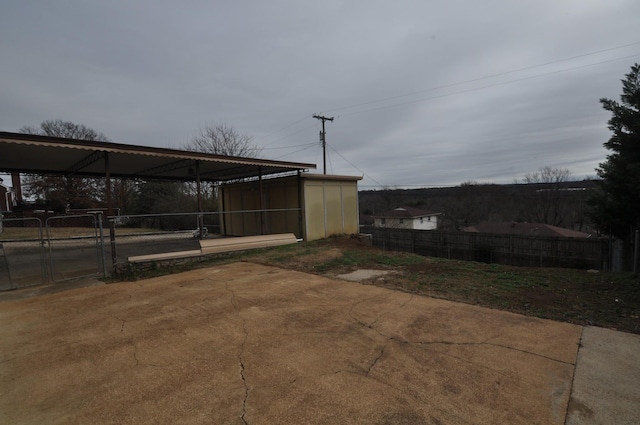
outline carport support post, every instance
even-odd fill
[[[203,216],[203,202],[201,190],[201,185],[199,165],[200,162],[197,160],[195,161],[196,181],[197,194],[198,210],[198,221],[199,239],[203,239],[204,235]]]
[[[110,173],[109,153],[104,151],[105,177],[105,183],[107,203],[107,218],[109,223],[110,245],[111,249],[112,269],[113,271],[115,268],[117,258],[116,253],[115,230],[115,221],[113,218],[113,212],[112,195]]]
[[[260,234],[263,235],[264,233],[264,208],[263,191],[262,168],[261,166],[258,167],[259,181],[259,194],[260,200],[259,198],[260,216]]]
[[[305,238],[305,232],[303,226],[303,183],[302,174],[299,169],[297,173],[298,195],[298,208],[299,212],[298,216],[299,230],[299,238]]]

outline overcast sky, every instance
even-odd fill
[[[509,183],[544,166],[568,168],[576,178],[595,175],[594,168],[607,156],[602,144],[609,138],[608,113],[601,108],[600,97],[619,99],[622,78],[640,58],[640,0],[541,0],[291,1],[241,0],[228,1],[42,0],[0,0],[0,130],[17,132],[21,127],[57,118],[83,124],[107,135],[114,142],[180,149],[201,126],[224,122],[253,137],[264,158],[316,163],[322,173],[322,154],[319,141],[320,121],[311,117],[314,113],[336,118],[326,124],[329,174],[365,175],[360,188],[456,185],[466,181]]]

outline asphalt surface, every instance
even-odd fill
[[[636,386],[640,379],[639,336],[561,323],[286,270],[247,263],[237,263],[136,282],[100,285],[0,302],[0,423],[15,424],[177,424],[537,424],[638,423],[640,400]]]
[[[93,238],[51,240],[43,244],[39,241],[22,241],[0,242],[0,292],[7,290],[48,283],[59,282],[91,276],[102,276],[104,272],[102,251]],[[129,256],[199,249],[198,240],[193,238],[190,232],[178,232],[150,235],[118,236],[116,250],[118,262],[126,262]],[[107,238],[103,256],[109,268],[111,264],[111,247]]]

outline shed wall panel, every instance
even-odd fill
[[[324,187],[325,193],[325,201],[326,229],[327,235],[338,234],[344,233],[343,226],[343,218],[342,195],[340,182],[326,182]]]
[[[327,233],[326,230],[324,204],[324,187],[320,184],[313,185],[306,183],[304,189],[304,206],[305,214],[306,239],[307,241],[325,238]]]
[[[227,213],[222,215],[226,223],[225,234],[236,236],[247,236],[260,234],[260,222],[263,221],[262,234],[281,233],[293,233],[299,238],[303,237],[300,226],[300,211],[266,211],[262,213]],[[300,208],[297,176],[288,178],[262,180],[263,208],[267,210],[286,209],[296,209]],[[234,211],[260,210],[260,197],[259,182],[250,182],[223,186],[222,191],[224,199],[224,211]]]
[[[357,184],[354,182],[346,182],[342,187],[343,218],[344,222],[343,233],[352,234],[359,232],[359,216],[358,199]]]

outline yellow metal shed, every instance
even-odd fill
[[[357,233],[359,228],[358,194],[357,183],[362,177],[302,173],[296,176],[266,179],[242,183],[226,184],[220,187],[220,209],[223,213],[221,223],[221,233],[230,236],[244,236],[279,233],[293,233],[298,237],[309,241],[323,238],[336,234],[346,234]]]

